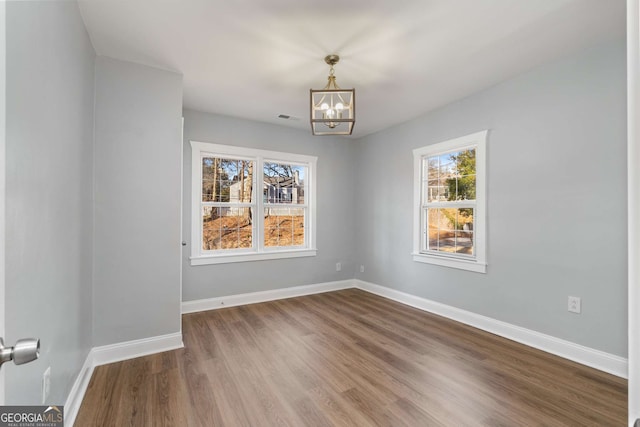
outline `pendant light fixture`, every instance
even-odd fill
[[[325,56],[324,60],[330,67],[327,85],[321,90],[310,89],[310,110],[311,126],[313,135],[351,135],[355,121],[355,89],[341,89],[336,83],[336,78],[334,74],[334,66],[340,59],[338,55],[333,54]]]

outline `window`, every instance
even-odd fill
[[[315,228],[315,210],[314,206],[316,157],[197,142],[192,142],[192,248],[191,265],[198,265],[317,255],[314,240]]]
[[[486,273],[486,224],[485,220],[486,146],[487,130],[414,150],[414,244],[413,257],[415,261]]]

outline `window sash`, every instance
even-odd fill
[[[422,208],[421,216],[422,214],[422,230],[421,228],[422,237],[420,253],[438,256],[442,256],[456,258],[476,259],[475,233],[476,227],[475,213],[476,214],[475,206],[460,206],[456,209],[474,209],[474,217],[471,229],[466,230],[453,228],[452,230],[443,230],[444,231],[454,234],[454,247],[462,246],[457,244],[457,234],[467,233],[467,236],[470,236],[472,241],[472,254],[468,254],[457,252],[451,252],[430,248],[430,238],[429,234],[430,228],[428,209],[446,209],[448,208],[436,207],[425,207]],[[442,230],[442,229],[438,227],[438,231]]]
[[[204,255],[215,255],[221,253],[229,254],[236,253],[246,253],[255,252],[257,247],[256,236],[256,224],[253,220],[249,231],[244,226],[245,232],[250,231],[251,241],[251,246],[247,247],[223,248],[204,249],[205,222],[203,212],[205,207],[228,209],[233,212],[234,210],[247,209],[255,211],[257,206],[255,197],[256,191],[255,185],[256,181],[256,176],[255,172],[257,163],[255,158],[244,156],[240,156],[218,153],[200,152],[200,171],[200,213],[199,217],[200,235],[200,253]],[[254,172],[250,182],[251,186],[250,202],[228,201],[203,201],[204,174],[202,169],[205,159],[211,159],[230,160],[236,162],[251,162]],[[220,182],[227,181],[231,182],[231,177],[228,175],[226,180],[219,179]],[[223,246],[223,238],[221,235],[219,245]],[[234,218],[234,215],[226,215],[227,218]],[[241,234],[238,228],[238,237]],[[232,241],[232,237],[227,240]],[[228,197],[231,198],[231,193]]]

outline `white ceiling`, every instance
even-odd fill
[[[354,137],[360,137],[405,121],[522,72],[544,62],[592,44],[625,36],[625,0],[216,0],[87,0],[79,2],[81,12],[97,54],[177,71],[184,75],[184,107],[193,109],[310,130],[308,119],[309,88],[320,89],[327,83],[328,67],[322,59],[329,53],[338,53],[342,59],[335,69],[338,84],[344,88],[355,87],[357,104]],[[280,114],[292,115],[294,119],[284,120],[276,117]]]

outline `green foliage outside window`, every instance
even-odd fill
[[[463,200],[475,200],[476,196],[476,155],[475,148],[451,154],[450,159],[456,163],[456,176],[447,178],[448,196],[448,201]],[[473,209],[459,209],[457,218],[451,213],[446,210],[442,211],[456,229],[462,230],[465,224],[469,223],[473,224]]]

